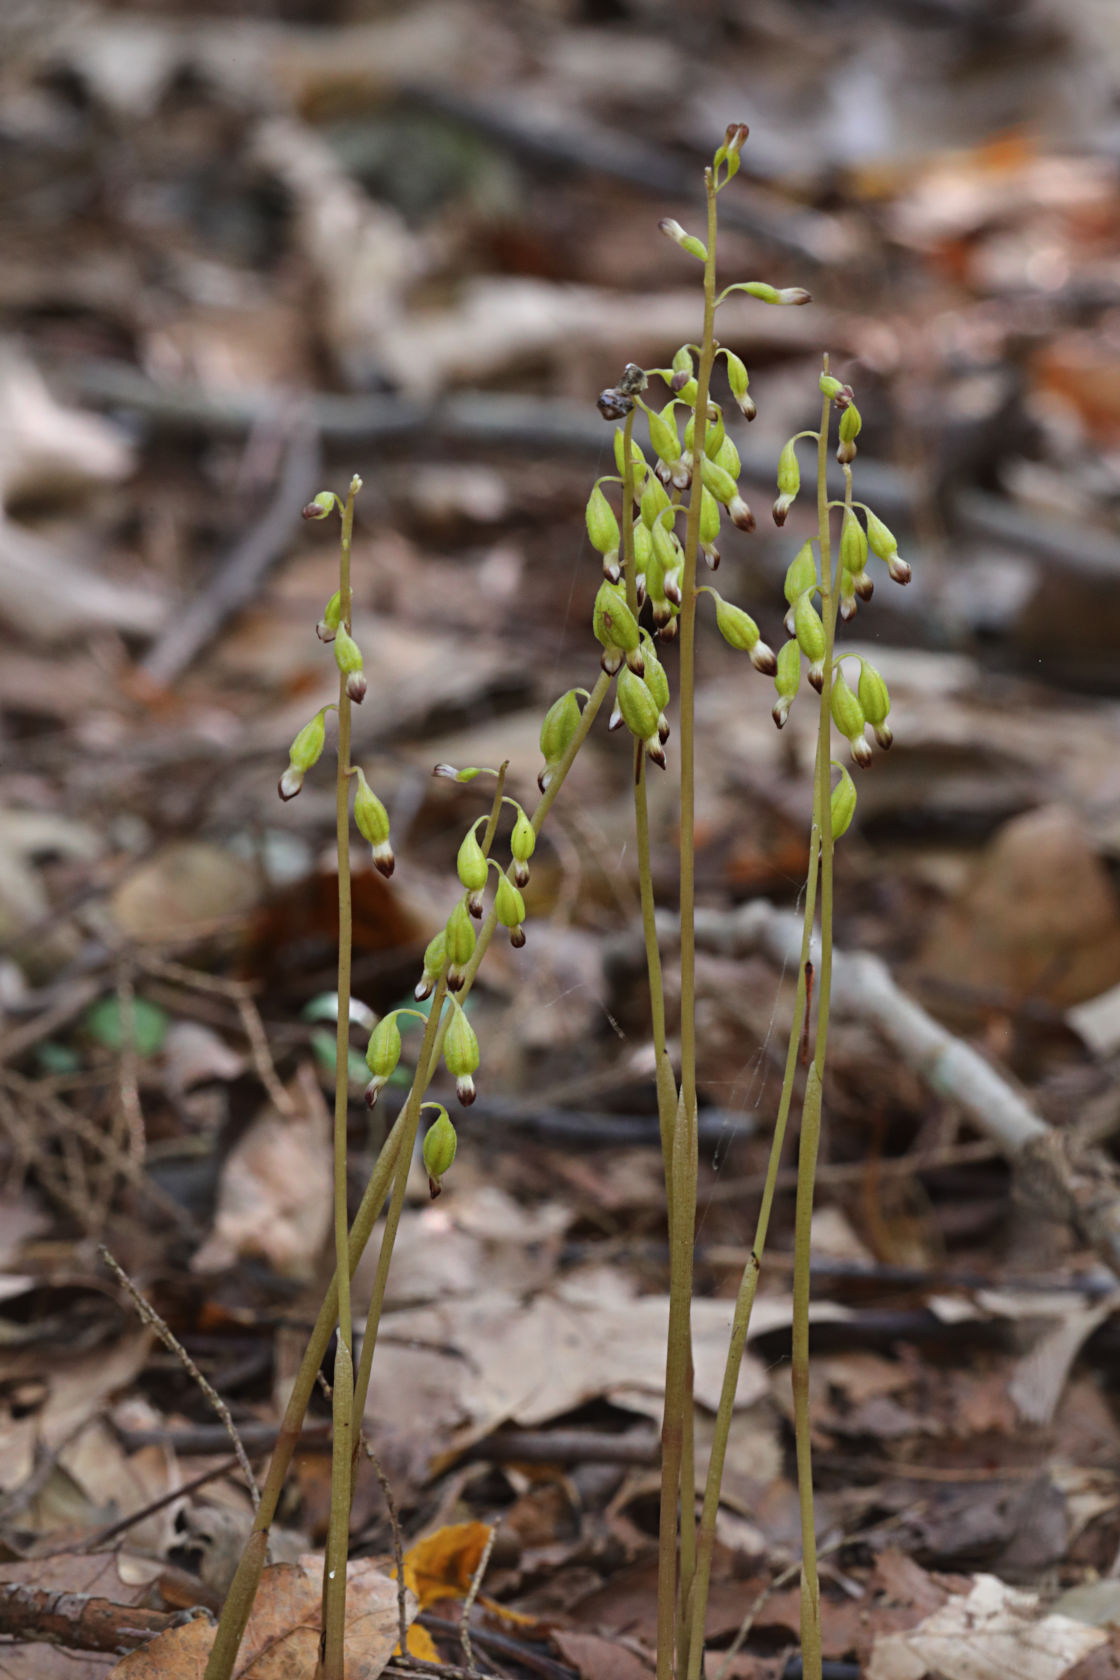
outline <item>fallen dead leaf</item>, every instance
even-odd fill
[[[141,942],[157,943],[185,941],[211,933],[218,924],[243,917],[253,909],[260,898],[260,882],[252,865],[221,848],[206,841],[184,840],[171,843],[139,866],[112,895],[111,905],[114,922],[122,933]]]
[[[869,1680],[920,1680],[931,1671],[948,1680],[1004,1680],[1013,1674],[1017,1680],[1059,1680],[1072,1666],[1108,1640],[1106,1634],[1063,1615],[1041,1613],[1039,1595],[1010,1587],[992,1575],[977,1575],[968,1594],[953,1596],[909,1632],[892,1632],[875,1639],[867,1672]]]
[[[321,1564],[310,1555],[297,1564],[276,1564],[265,1569],[242,1642],[238,1670],[239,1680],[313,1680],[318,1664],[321,1618]],[[377,1680],[398,1640],[397,1584],[381,1572],[371,1560],[354,1560],[347,1569],[345,1680]],[[111,1680],[201,1680],[216,1628],[206,1621],[196,1620],[160,1635],[146,1647],[129,1654],[112,1671]]]

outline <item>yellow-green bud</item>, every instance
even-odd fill
[[[353,703],[360,703],[366,692],[366,680],[362,670],[363,660],[360,648],[349,633],[340,624],[334,640],[334,649],[337,667],[346,677],[346,691]]]
[[[476,936],[466,904],[461,898],[456,904],[448,919],[445,930],[446,938],[446,955],[450,962],[447,982],[449,990],[453,992],[460,990],[464,983],[464,971],[474,953],[476,942]]]
[[[724,435],[716,448],[710,447],[713,431],[708,432],[707,452],[713,460],[731,474],[737,480],[741,471],[741,460],[738,450],[731,438]]]
[[[371,845],[373,862],[378,871],[387,879],[394,873],[395,861],[390,839],[390,826],[387,812],[382,802],[370,787],[360,767],[356,770],[357,784],[354,805],[355,821],[360,833]]]
[[[302,517],[307,520],[321,520],[327,518],[335,508],[337,504],[337,499],[333,492],[321,491],[302,509]]]
[[[649,470],[643,451],[635,438],[631,437],[631,458],[634,464],[635,479],[640,482],[641,476]],[[623,429],[617,427],[614,433],[614,453],[617,470],[620,476],[625,477],[625,464],[624,445],[625,433]]]
[[[785,598],[792,608],[802,595],[815,590],[818,582],[816,559],[812,541],[807,541],[798,552],[787,569],[784,584]]]
[[[890,698],[886,683],[878,671],[867,659],[862,660],[857,692],[866,720],[872,727],[878,744],[885,750],[892,746],[893,734],[887,723],[890,707]]]
[[[841,671],[837,669],[834,674],[831,690],[831,710],[833,719],[841,735],[848,739],[853,759],[862,766],[869,764],[872,756],[871,749],[864,735],[865,715],[859,700],[847,683]]]
[[[910,581],[911,573],[910,565],[898,555],[896,538],[884,522],[868,509],[866,513],[868,542],[872,552],[887,563],[889,573],[893,581],[903,585]]]
[[[843,464],[851,463],[857,452],[855,439],[858,437],[862,423],[860,414],[854,402],[849,402],[841,414],[838,430],[839,444],[836,454],[837,461]]]
[[[479,1065],[480,1053],[477,1037],[461,1006],[452,999],[452,1012],[443,1040],[443,1058],[449,1073],[456,1079],[458,1099],[464,1107],[474,1102],[476,1094],[473,1076]]]
[[[601,661],[604,670],[613,673],[622,661],[622,653],[630,656],[629,661],[640,660],[638,623],[626,600],[624,591],[618,586],[604,581],[597,594],[593,616],[593,631],[604,650]]]
[[[648,416],[649,431],[651,443],[660,459],[667,465],[671,465],[679,459],[681,454],[681,446],[676,426],[674,402],[670,402],[659,414],[651,411]]]
[[[571,689],[556,700],[548,710],[542,723],[540,735],[540,751],[545,763],[538,777],[538,785],[544,790],[556,765],[561,761],[579,726],[581,713],[576,689]]]
[[[658,726],[660,708],[643,678],[635,676],[627,667],[619,673],[617,689],[617,703],[623,721],[631,734],[644,743],[652,739],[660,746]]]
[[[438,1104],[425,1106],[435,1106],[438,1110],[437,1118],[427,1130],[422,1147],[423,1162],[428,1174],[430,1195],[433,1200],[441,1193],[443,1176],[449,1171],[455,1158],[457,1147],[457,1134],[445,1108]]]
[[[840,766],[840,779],[832,791],[830,801],[832,837],[834,841],[840,838],[849,828],[854,815],[857,799],[857,791],[853,780],[846,767]]]
[[[602,555],[617,558],[619,545],[619,529],[616,517],[599,484],[595,484],[586,507],[586,526],[592,546]]]
[[[710,569],[714,570],[718,568],[720,556],[716,543],[721,529],[720,505],[706,487],[702,487],[699,532],[700,549]]]
[[[499,923],[510,931],[512,946],[520,949],[526,941],[522,926],[526,915],[524,899],[519,889],[505,874],[499,873],[495,904],[496,917]]]
[[[814,605],[810,595],[806,593],[800,596],[794,605],[794,622],[796,639],[803,652],[810,662],[809,678],[811,685],[819,692],[823,686],[823,662],[826,650],[826,635],[823,623]]]
[[[840,559],[844,570],[856,577],[865,570],[868,551],[868,538],[857,515],[850,508],[845,510],[840,537]]]
[[[749,531],[754,528],[755,521],[749,507],[740,495],[735,478],[720,465],[705,456],[701,463],[701,473],[703,484],[718,502],[726,506],[733,521],[738,528]]]
[[[779,526],[784,525],[789,509],[800,490],[800,471],[796,450],[795,440],[791,439],[784,446],[780,454],[777,469],[777,487],[780,493],[773,505],[772,513],[775,523]]]
[[[757,412],[756,405],[748,393],[749,377],[745,364],[738,356],[729,351],[724,351],[729,385],[733,395],[744,417],[749,421],[754,419]]]
[[[801,663],[801,651],[797,639],[791,639],[782,646],[777,655],[774,683],[778,698],[772,710],[772,717],[777,727],[781,728],[786,722],[800,683]]]
[[[289,766],[279,781],[279,793],[282,800],[289,800],[299,793],[305,774],[317,761],[321,755],[325,744],[325,711],[330,707],[324,707],[298,732],[289,749]]]
[[[828,397],[830,401],[834,401],[844,393],[846,388],[840,380],[829,374],[821,373],[819,380],[819,388],[822,394]]]
[[[426,948],[423,960],[423,970],[421,978],[414,989],[414,996],[418,1002],[430,996],[446,962],[447,946],[446,932],[442,930],[435,935]]]
[[[473,894],[479,893],[485,888],[489,873],[487,861],[477,837],[477,823],[486,819],[481,818],[469,828],[458,850],[457,863],[458,876],[463,887]]]
[[[373,1107],[381,1090],[388,1081],[399,1063],[402,1051],[402,1042],[395,1012],[383,1017],[374,1029],[369,1039],[365,1058],[372,1077],[364,1092],[367,1105]]]
[[[744,610],[722,598],[714,589],[708,589],[715,602],[717,626],[724,640],[736,650],[751,652],[759,642],[760,632],[756,623]]]
[[[644,682],[652,695],[660,714],[664,714],[670,702],[670,688],[667,674],[655,650],[652,639],[647,632],[643,631],[643,649],[645,660]],[[668,735],[668,726],[663,717],[659,718],[659,734],[663,743]]]
[[[664,218],[659,221],[659,229],[678,246],[701,261],[706,261],[707,251],[703,242],[698,238],[685,232],[679,223],[671,218]]]
[[[341,592],[336,591],[325,607],[323,616],[315,628],[320,640],[326,643],[332,642],[335,638],[341,619]]]
[[[742,284],[739,288],[761,301],[776,305],[802,305],[811,302],[811,295],[803,288],[777,288],[765,282],[751,282]]]
[[[648,478],[640,499],[640,514],[643,525],[652,531],[660,513],[670,506],[670,499],[664,487],[656,476],[651,474]]]
[[[530,820],[522,808],[518,807],[518,814],[512,831],[510,843],[511,855],[516,862],[527,863],[534,853],[536,844],[536,833]]]

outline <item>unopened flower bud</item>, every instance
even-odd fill
[[[457,870],[461,885],[472,894],[480,893],[486,887],[489,871],[486,857],[477,838],[477,825],[484,819],[480,818],[467,832],[458,850]]]
[[[834,674],[830,695],[832,717],[840,734],[848,740],[853,759],[864,768],[871,762],[872,752],[864,734],[866,720],[862,705],[847,683],[842,672],[838,669]]]
[[[289,749],[289,766],[280,780],[279,787],[280,798],[288,800],[296,796],[300,790],[306,772],[317,762],[323,751],[325,740],[325,711],[330,707],[324,707],[298,732]]]
[[[716,543],[719,536],[721,524],[719,504],[707,488],[703,486],[701,496],[701,507],[699,527],[699,542],[701,552],[710,569],[714,570],[718,568],[720,556]]]
[[[897,553],[898,543],[892,531],[871,509],[865,509],[866,526],[868,542],[871,552],[886,562]]]
[[[837,461],[841,464],[849,464],[855,458],[857,451],[855,440],[859,434],[862,423],[860,414],[854,402],[850,402],[843,411],[838,428],[839,442],[836,454]]]
[[[640,482],[641,476],[649,470],[642,450],[636,439],[631,436],[631,457],[636,478]],[[624,441],[625,435],[624,430],[618,428],[614,435],[614,452],[616,465],[619,475],[624,477],[625,473]]]
[[[886,683],[879,672],[867,659],[861,661],[861,670],[857,688],[858,698],[867,722],[872,726],[878,744],[885,750],[892,744],[893,735],[887,723],[890,706],[890,698]]]
[[[337,630],[333,645],[336,662],[339,670],[348,677],[362,673],[363,659],[359,646],[346,629],[340,625]]]
[[[812,301],[810,293],[803,288],[796,287],[779,289],[765,282],[750,282],[743,285],[741,289],[757,299],[770,304],[788,306],[797,306],[806,304]]]
[[[355,704],[361,704],[367,692],[367,679],[362,671],[356,671],[350,673],[346,681],[346,693],[349,699]]]
[[[835,842],[848,830],[854,815],[857,799],[857,791],[853,780],[846,767],[840,766],[840,779],[832,791],[830,801],[832,838]]]
[[[371,844],[373,864],[386,879],[394,873],[395,861],[390,839],[390,822],[385,806],[370,787],[362,770],[357,768],[357,786],[354,804],[355,821],[360,833]]]
[[[643,649],[645,656],[645,664],[644,681],[661,713],[668,708],[670,700],[670,688],[667,674],[657,655],[652,638],[648,633],[643,631]]]
[[[316,626],[316,632],[320,640],[326,643],[332,642],[335,638],[341,619],[341,593],[336,591],[327,604],[322,618]]]
[[[669,467],[681,457],[681,444],[677,430],[674,409],[674,403],[670,401],[660,413],[651,411],[648,417],[650,441],[660,460]]]
[[[792,608],[801,596],[816,589],[818,582],[816,559],[812,541],[807,541],[798,552],[787,569],[784,582],[785,598]]]
[[[672,218],[662,218],[658,224],[660,231],[689,254],[704,262],[707,257],[707,249],[700,239],[686,233],[682,226]]]
[[[402,1053],[402,1042],[395,1012],[383,1017],[374,1029],[369,1039],[365,1058],[372,1077],[365,1091],[366,1102],[371,1108],[375,1105],[378,1095],[397,1067]]]
[[[812,686],[820,693],[823,686],[823,663],[826,651],[826,635],[823,623],[809,594],[800,596],[794,607],[794,622],[796,639],[802,651],[810,661],[808,676]]]
[[[722,415],[715,427],[710,428],[706,438],[705,447],[709,457],[731,474],[737,480],[741,471],[741,458],[733,440],[725,434],[721,435],[722,429]]]
[[[522,808],[518,807],[518,815],[510,837],[510,850],[514,865],[514,875],[516,883],[521,888],[529,881],[529,861],[534,852],[536,844],[536,833],[530,820]]]
[[[333,492],[321,491],[302,510],[302,517],[306,520],[321,520],[327,518],[335,508],[337,504],[337,499]]]
[[[901,585],[905,585],[909,583],[912,573],[910,565],[900,555],[894,554],[887,562],[889,575],[893,581]]]
[[[748,394],[749,377],[746,366],[738,356],[729,351],[724,351],[728,381],[732,394],[746,420],[753,420],[757,411],[753,401]]]
[[[572,689],[556,700],[548,710],[542,723],[540,735],[540,750],[545,763],[538,777],[538,784],[543,792],[555,767],[563,758],[579,726],[581,713],[576,690]]]
[[[839,589],[840,601],[839,610],[841,619],[845,622],[849,622],[855,615],[858,610],[858,605],[855,576],[842,568],[839,579]]]
[[[474,1102],[476,1093],[473,1076],[479,1065],[480,1057],[478,1039],[461,1006],[453,1000],[452,1011],[443,1040],[443,1058],[448,1071],[457,1081],[457,1093],[460,1103],[467,1107]]]
[[[593,616],[593,631],[604,650],[601,662],[604,670],[613,673],[621,663],[623,653],[629,654],[638,650],[640,641],[638,623],[626,600],[624,592],[618,586],[605,582],[600,587],[596,598]]]
[[[422,1001],[430,996],[446,962],[447,948],[446,931],[440,930],[429,943],[424,953],[422,977],[414,989],[414,996],[417,1001]]]
[[[821,373],[819,380],[819,388],[822,394],[828,397],[830,401],[834,401],[843,394],[846,388],[840,380],[829,374]]]
[[[672,504],[661,482],[655,475],[651,474],[648,479],[641,495],[639,506],[642,525],[649,530],[653,530],[660,514]]]
[[[499,924],[521,937],[512,941],[517,949],[525,943],[522,928],[526,915],[526,908],[522,894],[518,888],[504,873],[499,873],[495,902],[496,916]]]
[[[599,484],[595,484],[586,507],[586,526],[592,546],[602,555],[617,560],[619,545],[619,529],[616,517]]]
[[[865,571],[868,552],[868,539],[859,518],[851,508],[845,508],[840,537],[840,559],[844,570],[855,576]]]
[[[800,490],[800,472],[795,442],[792,438],[784,445],[779,457],[777,472],[777,486],[780,494],[773,504],[772,512],[775,523],[779,526],[784,525],[788,512]]]
[[[457,1133],[443,1105],[428,1105],[424,1107],[435,1106],[438,1110],[437,1118],[427,1130],[422,1147],[422,1158],[428,1175],[430,1195],[433,1200],[441,1193],[443,1176],[450,1170],[455,1158],[457,1147]]]
[[[460,990],[464,983],[464,971],[475,951],[476,937],[466,904],[461,898],[456,904],[448,919],[445,930],[446,940],[446,955],[450,962],[447,981],[449,990],[453,992]]]
[[[777,655],[774,681],[778,699],[772,711],[772,716],[777,727],[782,728],[787,719],[800,683],[801,655],[799,644],[794,638],[782,645]]]

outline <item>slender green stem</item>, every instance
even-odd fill
[[[333,1145],[333,1185],[336,1274],[338,1281],[338,1339],[333,1372],[331,1503],[323,1576],[323,1680],[342,1680],[345,1657],[345,1614],[353,1452],[354,1392],[347,1191],[349,1079],[348,1075],[352,944],[352,913],[349,832],[349,786],[351,743],[351,705],[345,672],[339,676],[336,806],[339,926],[338,939],[336,1064]],[[350,565],[356,483],[352,482],[343,508],[339,573],[340,619],[348,633],[351,627],[352,607]]]
[[[640,898],[650,998],[660,1133],[668,1201],[671,1208],[671,1135],[678,1094],[666,1045],[665,1006],[662,966],[656,927],[656,908],[653,890],[652,861],[644,752],[639,742],[635,742],[635,771],[633,789]],[[631,611],[638,615],[633,521],[636,502],[632,448],[634,410],[626,416],[623,432],[624,461],[622,517],[622,549],[627,601]]]
[[[689,1640],[686,1680],[701,1680],[707,1604],[721,1486],[737,1388],[763,1259],[793,1095],[800,1044],[799,1026],[806,1007],[808,967],[815,916],[818,849],[814,830],[809,862],[798,978],[783,1080],[752,1251],[742,1275],[734,1310],[731,1335],[714,1430],[697,1541],[696,1573],[687,1613]]]
[[[688,1600],[695,1557],[695,1488],[682,1486],[686,1411],[691,1409],[691,1306],[697,1170],[697,1110],[695,1016],[695,662],[696,578],[702,499],[701,463],[704,459],[711,374],[715,356],[716,187],[710,169],[705,174],[707,205],[707,257],[704,270],[704,310],[693,424],[693,477],[685,536],[680,622],[680,925],[681,947],[681,1080],[671,1148],[672,1173],[669,1185],[670,1290],[659,1526],[657,1680],[671,1680],[678,1643],[678,1528],[681,1547],[681,1602]]]
[[[793,1285],[792,1380],[803,1554],[801,1608],[802,1663],[805,1680],[820,1680],[822,1664],[819,1587],[813,1494],[809,1397],[809,1311],[812,1210],[818,1152],[831,993],[833,894],[833,842],[831,816],[831,711],[832,667],[839,600],[838,577],[833,576],[827,483],[827,454],[831,402],[824,396],[818,445],[817,495],[822,619],[826,642],[814,779],[814,827],[820,843],[821,954],[814,1058],[806,1081],[799,1148]]]

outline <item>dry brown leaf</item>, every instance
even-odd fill
[[[159,943],[185,941],[212,933],[215,926],[247,915],[260,899],[260,881],[251,864],[210,842],[185,839],[169,844],[139,866],[111,896],[113,920],[122,933],[139,941]]]
[[[316,1559],[308,1556],[299,1564],[277,1564],[265,1569],[241,1646],[238,1670],[239,1680],[314,1680],[318,1662],[321,1622],[321,1570]],[[397,1584],[381,1572],[371,1560],[354,1560],[347,1569],[345,1680],[377,1680],[396,1644],[398,1631]],[[127,1655],[112,1671],[112,1680],[201,1680],[215,1633],[214,1625],[198,1619],[160,1635],[146,1647]]]
[[[330,1228],[332,1201],[331,1166],[328,1145],[329,1117],[314,1074],[307,1070],[289,1089],[295,1100],[294,1112],[283,1116],[270,1103],[260,1114],[229,1155],[222,1173],[213,1233],[192,1259],[192,1270],[203,1273],[225,1268],[241,1257],[263,1258],[279,1275],[310,1278]]]
[[[1061,1615],[1041,1613],[1040,1595],[1011,1588],[992,1575],[977,1575],[968,1595],[954,1595],[910,1632],[893,1632],[876,1638],[867,1671],[868,1680],[920,1680],[931,1671],[949,1680],[1004,1680],[1013,1674],[1017,1680],[1059,1680],[1071,1667],[1107,1640],[1107,1634]]]

